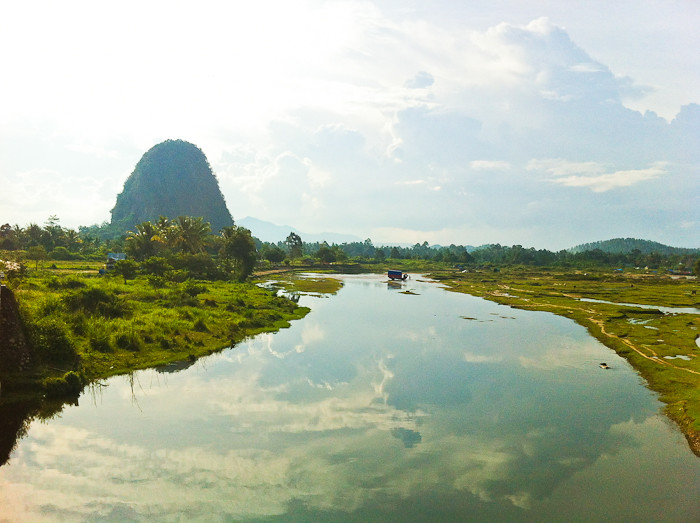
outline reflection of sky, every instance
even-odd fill
[[[140,520],[280,518],[341,519],[349,513],[368,519],[448,519],[468,513],[475,519],[611,519],[651,513],[668,520],[693,520],[700,516],[695,499],[700,491],[700,464],[677,433],[655,413],[659,406],[628,366],[571,322],[551,315],[512,310],[415,281],[408,285],[417,295],[388,292],[381,280],[352,278],[338,295],[326,300],[310,299],[313,312],[280,333],[263,335],[175,374],[142,371],[132,380],[120,377],[46,424],[36,422],[0,474],[0,520]],[[603,372],[596,366],[600,359],[614,368]]]

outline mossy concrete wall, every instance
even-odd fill
[[[0,285],[0,376],[5,376],[12,373],[21,372],[29,369],[35,364],[35,357],[26,339],[16,300],[11,290],[6,285]]]

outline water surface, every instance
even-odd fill
[[[660,414],[661,405],[629,365],[570,320],[547,313],[515,310],[414,279],[402,284],[388,284],[383,275],[343,276],[344,286],[335,297],[300,297],[313,312],[284,331],[262,335],[193,364],[139,372],[130,377],[118,377],[80,397],[80,406],[67,407],[57,419],[33,424],[0,473],[0,519],[23,521],[344,521],[700,521],[700,460],[689,451],[683,436]]]

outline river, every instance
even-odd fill
[[[383,275],[341,276],[344,286],[335,296],[302,295],[299,302],[313,310],[287,330],[259,336],[194,363],[143,371],[109,380],[105,386],[90,389],[52,421],[32,423],[0,473],[0,521],[700,521],[700,460],[692,454],[680,432],[661,414],[662,405],[631,367],[572,321],[549,313],[516,310],[464,294],[448,292],[437,284],[416,279],[390,285]]]

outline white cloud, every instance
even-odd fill
[[[475,160],[470,162],[470,166],[473,170],[478,171],[503,171],[507,170],[511,168],[511,164],[506,161]]]
[[[533,160],[528,165],[528,170],[543,170],[551,176],[550,182],[570,187],[588,188],[595,192],[603,192],[622,187],[627,187],[662,176],[668,172],[663,163],[645,169],[627,170],[621,170],[613,172],[604,172],[605,166],[592,162],[577,163],[559,160]]]
[[[627,187],[643,181],[649,180],[667,173],[663,168],[648,168],[650,169],[619,171],[592,177],[580,176],[572,176],[556,179],[551,181],[570,187],[584,187],[589,188],[595,192],[602,192],[621,187]]]
[[[469,363],[493,363],[502,361],[503,358],[501,356],[487,355],[477,354],[470,352],[464,352],[464,360]]]

